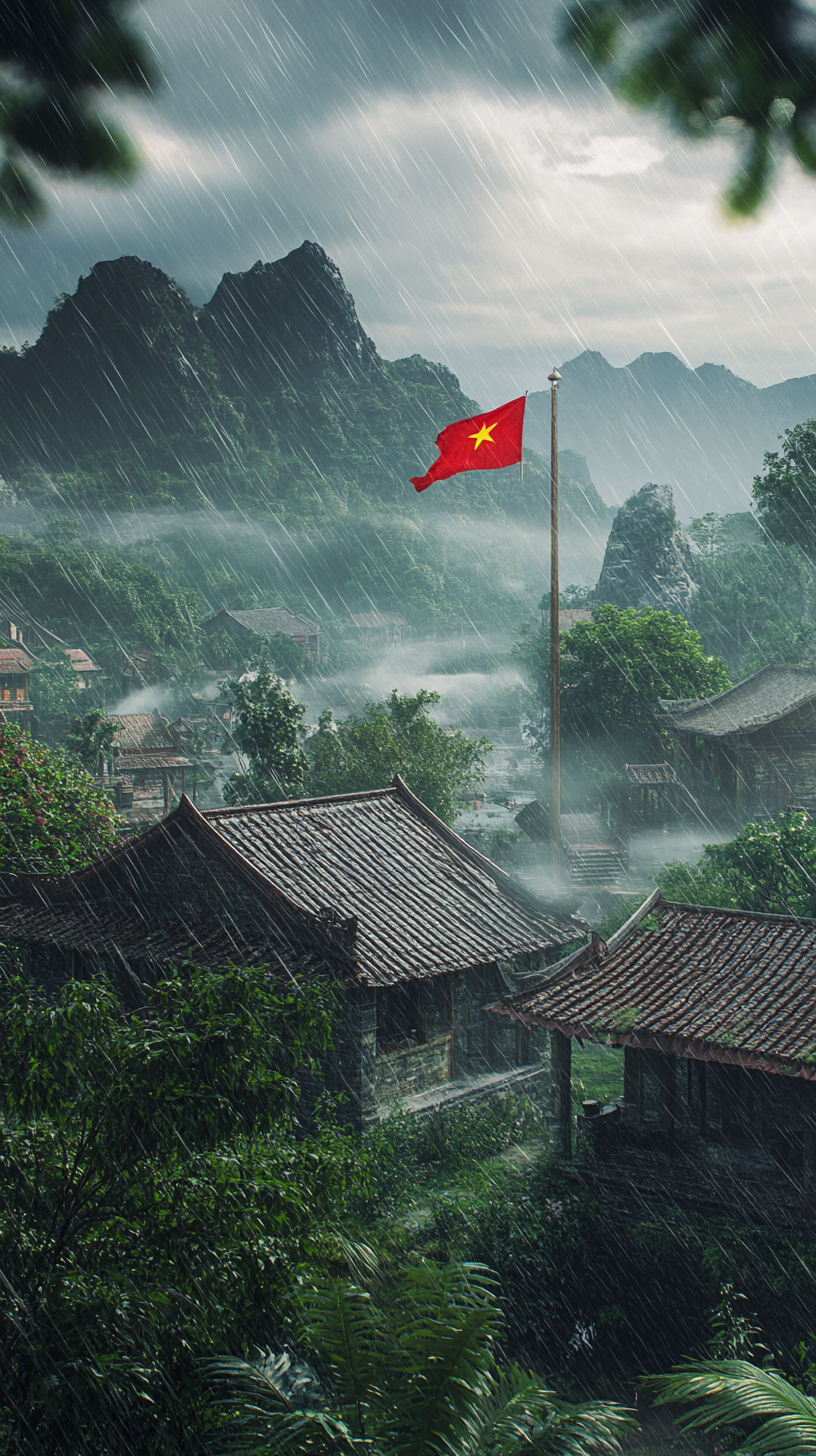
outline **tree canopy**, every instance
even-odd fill
[[[2,1205],[0,1209],[0,1323],[3,1331],[0,1424],[3,1448],[37,1456],[99,1456],[99,1452],[136,1451],[151,1456],[199,1452],[208,1424],[197,1366],[204,1357],[278,1332],[288,1296],[302,1266],[323,1267],[346,1198],[366,1185],[356,1143],[325,1118],[318,1133],[299,1120],[299,1080],[327,1045],[332,1003],[320,989],[276,991],[267,969],[202,969],[186,964],[145,988],[143,1005],[127,1013],[105,980],[70,980],[53,996],[13,976],[0,982],[0,1092]]]
[[[49,748],[15,725],[0,723],[0,801],[3,807],[0,819],[0,870],[33,873],[61,873],[85,867],[121,842],[121,822],[108,798],[74,757],[58,748]]]
[[[706,654],[699,634],[679,615],[652,609],[620,608],[607,604],[592,609],[592,621],[579,622],[562,637],[562,725],[565,742],[629,757],[631,761],[652,761],[663,756],[658,710],[658,698],[695,698],[717,693],[730,685],[723,662]],[[525,640],[520,654],[528,663],[543,703],[548,704],[550,690],[549,629]]]
[[[658,876],[658,882],[667,898],[678,901],[760,912],[811,917],[816,915],[816,828],[804,811],[784,812],[771,820],[750,823],[732,840],[725,843],[704,846],[700,860],[692,865],[677,861],[665,865]]]
[[[484,757],[492,745],[484,738],[469,740],[460,730],[441,726],[432,720],[428,711],[440,700],[438,694],[421,689],[416,695],[400,695],[395,689],[386,700],[370,703],[363,714],[334,723],[331,711],[320,716],[318,733],[308,739],[305,746],[310,762],[310,792],[315,795],[347,793],[387,787],[398,772],[410,790],[441,818],[449,822],[454,816],[457,799],[466,793],[471,795],[484,776]]]
[[[797,0],[690,0],[659,0],[645,7],[640,0],[578,0],[570,9],[564,35],[568,46],[586,59],[622,99],[637,107],[655,110],[687,139],[732,135],[743,140],[743,156],[723,200],[727,211],[740,217],[754,214],[768,194],[778,164],[787,152],[810,176],[816,175],[816,46],[812,11]]]
[[[754,479],[753,492],[764,528],[773,539],[781,543],[800,547],[812,558],[816,558],[816,420],[807,420],[784,432],[781,452],[766,452],[764,459],[765,474]]]
[[[305,791],[309,765],[300,744],[305,706],[296,702],[280,677],[266,668],[248,679],[232,680],[225,684],[222,693],[233,709],[234,721],[228,736],[227,747],[236,747],[249,760],[249,772],[232,774],[224,786],[224,797],[228,803],[256,803],[297,796]]]

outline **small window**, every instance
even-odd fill
[[[414,981],[378,992],[377,1039],[378,1051],[383,1052],[407,1048],[421,1044],[427,1040],[424,989],[421,983]]]

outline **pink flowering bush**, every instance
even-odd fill
[[[122,823],[109,800],[82,766],[65,751],[48,747],[14,725],[0,724],[0,871],[60,873],[85,867],[122,842]]]

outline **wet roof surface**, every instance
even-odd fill
[[[625,770],[626,776],[631,783],[643,786],[673,784],[678,782],[673,766],[665,762],[656,764],[625,764]]]
[[[180,961],[189,953],[198,964],[221,965],[234,961],[243,965],[261,965],[281,961],[281,950],[286,957],[286,967],[294,973],[323,964],[322,958],[279,944],[273,949],[267,936],[244,936],[223,923],[205,926],[177,917],[167,917],[146,924],[131,916],[117,917],[94,913],[93,908],[45,907],[16,901],[0,903],[0,933],[14,943],[48,944],[64,949],[88,950],[115,956],[119,960],[143,960],[161,964],[167,961]]]
[[[178,746],[166,720],[156,713],[143,713],[141,714],[109,714],[109,721],[119,725],[114,746],[123,753],[130,751],[148,753],[166,748],[172,750]]]
[[[816,1078],[816,922],[671,903],[658,897],[648,904],[650,913],[615,945],[614,937],[605,955],[580,953],[555,971],[551,980],[507,1003],[502,1009],[573,1036],[631,1044],[662,1045],[680,1055],[697,1055],[693,1045],[684,1049],[670,1043],[679,1041],[724,1049],[718,1058]]]
[[[661,700],[660,704],[667,726],[705,737],[722,737],[735,732],[748,732],[779,719],[816,696],[816,666],[799,666],[771,663],[725,692],[703,700]]]
[[[366,794],[205,813],[204,818],[255,868],[301,908],[313,914],[328,906],[358,920],[356,945],[361,979],[372,986],[410,977],[422,977],[564,945],[581,934],[581,923],[536,907],[503,874],[430,816],[404,789],[391,788]]]

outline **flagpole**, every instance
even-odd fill
[[[522,438],[522,444],[520,460],[520,484],[523,488],[524,477],[523,472],[524,461],[523,463],[523,436]],[[528,391],[525,391],[525,409],[526,407],[526,403],[528,396]]]
[[[554,367],[547,379],[551,384],[551,578],[550,605],[550,649],[552,689],[550,727],[550,817],[552,861],[556,875],[561,872],[561,733],[560,710],[560,609],[558,531],[558,464],[557,441],[557,388],[561,376]]]

